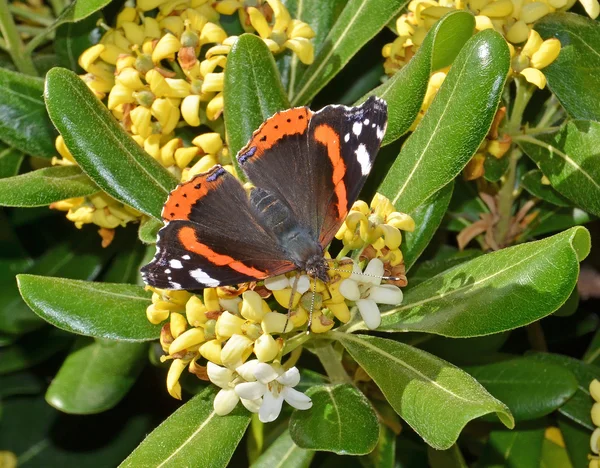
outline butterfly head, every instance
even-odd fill
[[[329,266],[325,258],[321,255],[314,255],[307,260],[304,266],[304,269],[309,276],[320,280],[326,283],[330,282],[328,274]]]

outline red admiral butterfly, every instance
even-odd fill
[[[315,113],[305,106],[279,112],[264,122],[237,156],[239,165],[254,186],[248,194],[239,181],[219,165],[174,189],[163,208],[162,216],[166,224],[158,233],[157,252],[153,260],[141,270],[146,284],[160,288],[189,290],[227,285],[262,279],[298,269],[304,271],[310,276],[328,282],[328,267],[323,251],[334,237],[356,199],[371,169],[386,129],[387,119],[387,105],[381,98],[371,97],[358,107],[330,105]]]

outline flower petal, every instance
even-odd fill
[[[306,410],[312,407],[312,402],[310,398],[305,394],[294,389],[289,387],[285,387],[281,393],[286,402],[291,406],[299,410]]]
[[[254,375],[259,382],[266,384],[276,379],[279,375],[276,369],[272,366],[268,364],[264,363],[258,363],[254,370]]]
[[[377,285],[381,284],[382,278],[384,274],[384,265],[382,261],[378,258],[374,258],[370,260],[363,273],[364,275],[360,282],[367,283]]]
[[[278,275],[264,280],[264,286],[268,289],[272,291],[285,289],[290,286],[290,282],[286,275]]]
[[[242,365],[245,360],[249,356],[249,352],[253,343],[250,339],[245,336],[237,334],[234,334],[226,343],[221,352],[221,359],[223,364],[227,367],[232,368],[236,368]]]
[[[276,340],[269,334],[265,334],[262,335],[255,341],[253,350],[256,356],[260,362],[268,362],[273,360],[278,354],[280,350],[280,346],[278,345]]]
[[[370,289],[368,298],[373,300],[377,303],[380,304],[397,305],[401,303],[403,299],[403,294],[399,287],[389,284],[374,287]]]
[[[264,423],[272,422],[278,417],[281,411],[282,406],[284,399],[282,394],[280,394],[276,397],[270,392],[266,392],[263,398],[262,404],[259,410],[259,420]]]
[[[255,400],[262,397],[267,391],[267,386],[261,383],[257,382],[245,382],[239,384],[235,386],[235,393],[241,398],[249,400]]]
[[[346,279],[342,281],[339,287],[339,291],[342,296],[347,299],[351,301],[357,301],[360,297],[360,292],[358,284],[355,280],[350,279]]]
[[[213,405],[214,409],[217,414],[221,416],[229,414],[233,410],[237,404],[239,400],[239,398],[233,389],[226,390],[224,389],[219,391],[215,398]]]
[[[369,329],[376,329],[380,325],[381,321],[381,315],[378,307],[376,303],[371,299],[361,299],[355,302],[357,306],[362,318]]]
[[[248,361],[242,365],[236,368],[236,372],[245,380],[249,382],[257,381],[254,375],[255,366],[260,362],[256,359]]]
[[[243,398],[239,399],[246,409],[253,413],[258,413],[261,405],[262,403],[262,398],[261,398],[254,400],[248,400]]]
[[[292,367],[277,378],[276,380],[283,385],[291,387],[297,386],[300,381],[300,375],[298,370],[296,367]]]
[[[310,282],[310,278],[306,275],[303,275],[299,277],[297,285],[296,290],[299,294],[303,294],[309,290],[311,286]],[[293,286],[293,284],[294,280],[289,283]]]
[[[217,365],[212,362],[208,361],[207,366],[207,373],[209,378],[211,382],[223,389],[229,389],[229,385],[232,379],[233,373],[231,370]]]

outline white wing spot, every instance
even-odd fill
[[[365,119],[364,122],[365,125],[368,125],[370,121],[368,120],[370,119]]]
[[[171,273],[171,270],[170,269],[166,269],[165,268],[164,273],[169,274]]]
[[[362,130],[362,124],[359,122],[355,122],[353,125],[352,129],[353,133],[357,136],[359,136]]]
[[[168,276],[168,280],[172,280],[172,277],[170,276]]]
[[[361,168],[362,175],[368,175],[371,169],[371,163],[370,158],[365,145],[364,144],[360,144],[355,152],[356,156]]]
[[[350,138],[350,134],[348,132],[344,137],[344,141],[347,142],[348,142]]]
[[[373,123],[372,126],[372,128],[375,128],[376,127],[376,123]]]
[[[208,287],[217,287],[220,283],[219,281],[212,278],[205,272],[200,268],[198,268],[190,271],[190,276],[200,283]]]
[[[181,285],[182,284],[176,283],[171,281],[169,284],[170,288],[173,289],[183,289]]]
[[[173,268],[178,269],[182,269],[183,267],[183,266],[180,260],[175,259],[171,259],[173,260],[170,260],[169,265]]]
[[[378,126],[376,131],[377,137],[377,138],[381,140],[383,138],[384,134],[384,130],[380,127]]]
[[[188,254],[184,255],[181,258],[184,260],[189,260],[191,259],[190,255],[186,255]]]

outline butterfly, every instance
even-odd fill
[[[194,290],[259,280],[296,270],[303,271],[313,278],[328,282],[328,263],[323,253],[344,221],[371,171],[387,126],[387,106],[385,101],[376,97],[371,97],[359,106],[329,105],[314,113],[307,107],[292,108],[277,113],[265,121],[253,134],[249,142],[237,155],[238,165],[253,185],[248,193],[240,181],[219,165],[180,185],[171,192],[162,210],[165,226],[158,232],[156,256],[141,269],[144,282],[157,288]]]

